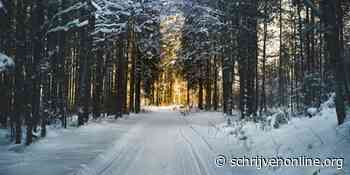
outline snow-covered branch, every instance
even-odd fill
[[[0,72],[2,72],[10,70],[14,68],[15,67],[15,63],[14,63],[13,59],[4,54],[0,53]]]

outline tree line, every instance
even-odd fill
[[[0,83],[1,92],[0,97],[0,126],[11,128],[11,138],[16,144],[20,144],[22,140],[22,132],[26,133],[25,142],[29,146],[35,137],[45,137],[48,124],[60,122],[63,127],[67,127],[68,121],[72,119],[73,114],[77,114],[77,125],[81,126],[90,119],[97,119],[106,115],[113,115],[117,118],[130,112],[140,113],[141,107],[141,95],[151,99],[152,93],[148,90],[153,83],[152,75],[157,74],[158,70],[156,66],[159,61],[159,14],[158,6],[155,2],[106,0],[36,0],[32,1],[22,0],[1,0],[0,29],[0,52],[14,59],[15,69],[1,72]],[[26,132],[22,131],[24,127]]]
[[[221,105],[225,114],[232,115],[232,109],[238,109],[241,113],[241,118],[260,120],[269,113],[271,108],[279,108],[292,114],[308,114],[308,108],[319,108],[322,102],[328,99],[331,93],[335,91],[335,103],[339,124],[343,123],[349,106],[350,98],[349,84],[350,80],[349,68],[350,64],[349,45],[349,12],[350,2],[343,0],[233,0],[224,0],[216,1],[202,0],[200,1],[191,1],[185,11],[185,22],[182,32],[182,49],[179,54],[182,59],[178,61],[189,87],[197,96],[192,99],[198,99],[198,105],[199,109],[216,110]]]
[[[178,75],[186,81],[186,102],[189,106],[195,102],[200,110],[222,110],[228,116],[232,116],[235,109],[239,110],[242,119],[265,120],[273,108],[279,108],[292,114],[308,114],[308,108],[318,108],[333,92],[339,125],[343,123],[350,103],[350,58],[350,39],[349,14],[350,3],[345,0],[202,0],[192,1],[188,0],[165,7],[163,1],[153,0],[36,0],[32,1],[20,0],[0,0],[0,53],[14,59],[15,68],[0,72],[0,126],[11,129],[11,139],[18,144],[22,142],[22,133],[26,133],[25,143],[30,145],[37,136],[45,137],[47,125],[58,122],[65,128],[77,114],[77,126],[81,126],[91,119],[114,115],[116,119],[131,112],[140,113],[142,103],[149,105],[171,104],[175,80],[173,75]],[[162,15],[174,16],[174,9],[181,11],[175,31],[168,25],[165,33],[161,32]],[[174,58],[169,67],[163,65],[164,57]]]

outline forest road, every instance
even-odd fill
[[[197,175],[224,174],[219,172],[223,170],[215,166],[215,159],[216,155],[208,143],[196,133],[191,126],[191,122],[184,117],[179,112],[168,109],[159,109],[145,114],[141,114],[143,118],[138,121],[129,132],[124,135],[121,139],[116,140],[114,145],[84,167],[74,174],[79,175]]]

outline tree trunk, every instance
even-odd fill
[[[267,34],[267,19],[268,21],[267,5],[268,1],[265,1],[264,8],[264,16],[263,39],[263,49],[262,72],[262,83],[261,100],[260,112],[266,112],[267,108],[266,110],[266,52]]]
[[[187,86],[186,91],[187,89],[186,96],[186,100],[187,106],[190,106],[190,84],[188,80],[187,82]]]
[[[15,141],[16,145],[21,143],[21,138],[22,132],[21,128],[22,122],[22,117],[25,111],[25,107],[23,103],[24,95],[24,81],[23,68],[25,56],[25,28],[24,24],[25,16],[24,11],[25,13],[23,0],[18,0],[16,10],[17,8],[16,14],[17,12],[16,21],[16,56],[15,60],[16,64],[15,71],[15,106],[14,104],[15,110],[15,115],[14,113],[15,121]]]
[[[80,49],[79,53],[80,65],[79,76],[80,74],[79,81],[79,101],[78,122],[78,126],[82,125],[87,121],[88,117],[88,106],[89,96],[88,98],[89,90],[89,85],[88,81],[89,77],[88,56],[86,52],[87,48],[87,32],[85,28],[82,28],[80,32]]]
[[[117,77],[116,86],[117,96],[116,100],[117,100],[116,118],[121,118],[123,114],[124,100],[124,89],[123,91],[125,80],[124,82],[125,74],[125,59],[126,59],[123,53],[123,41],[118,41],[117,44],[117,60],[118,58],[117,74],[116,79]]]
[[[337,11],[340,10],[338,4],[341,1],[337,0],[330,1],[328,0],[321,0],[320,6],[323,12],[327,11],[327,13],[322,13],[323,23],[324,30],[326,30],[325,35],[326,43],[328,50],[328,60],[329,58],[333,67],[333,72],[335,76],[335,86],[336,98],[335,96],[336,111],[338,120],[338,124],[341,125],[344,121],[346,116],[345,112],[344,95],[344,69],[343,65],[344,61],[340,54],[342,52],[341,49],[339,39],[339,31],[340,33],[339,25],[337,22]]]
[[[205,105],[206,110],[210,110],[212,105],[212,104],[211,100],[212,102],[211,96],[212,98],[211,84],[212,80],[211,82],[211,66],[212,66],[211,62],[211,58],[208,58],[207,62],[206,79],[206,97],[205,101],[206,107]]]
[[[219,58],[215,57],[214,58],[214,82],[213,80],[214,86],[213,99],[213,103],[214,111],[217,111],[218,107],[218,102],[219,101],[218,97],[219,99],[218,94],[218,76],[217,59]]]
[[[232,93],[232,61],[234,61],[230,58],[223,58],[223,65],[222,63],[223,69],[222,67],[223,75],[223,91],[224,109],[224,113],[229,116],[232,115]]]
[[[199,81],[199,85],[198,100],[198,108],[201,110],[203,110],[203,81],[201,80]],[[200,79],[202,79],[202,73],[200,73],[201,77]],[[200,70],[201,68],[202,70],[202,66],[200,66]],[[201,70],[199,71],[203,72]]]
[[[131,112],[135,112],[135,78],[135,72],[136,58],[137,54],[136,53],[137,51],[134,45],[134,40],[132,36],[130,42],[131,42],[130,46],[132,47],[131,52],[131,65],[129,87],[130,85],[129,100],[129,111]]]
[[[102,111],[101,111],[103,100],[102,102],[103,90],[103,78],[104,80],[103,71],[103,62],[104,64],[103,48],[101,47],[97,49],[96,60],[96,69],[95,84],[93,101],[94,105],[94,117],[96,120],[99,116],[100,117]]]
[[[135,76],[135,113],[140,113],[141,109],[141,71],[142,67],[141,62],[141,55],[139,51],[137,51],[138,53],[136,59],[137,59],[135,69],[136,67]]]

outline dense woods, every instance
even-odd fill
[[[293,115],[300,114],[311,115],[307,109],[320,107],[321,103],[328,99],[331,93],[335,91],[336,107],[339,124],[343,123],[349,103],[349,32],[349,2],[341,0],[331,1],[266,0],[232,1],[222,0],[218,2],[210,1],[192,2],[185,16],[185,23],[183,29],[183,49],[180,54],[183,59],[181,63],[185,76],[190,88],[197,91],[198,106],[202,109],[217,109],[218,85],[222,90],[222,106],[225,114],[232,115],[232,109],[241,111],[241,118],[248,118],[254,120],[264,120],[264,116],[272,112],[271,109],[276,108]]]
[[[40,131],[42,138],[46,133],[46,125],[59,122],[63,127],[67,127],[67,120],[71,120],[73,114],[77,114],[77,126],[83,125],[91,118],[97,119],[105,114],[113,115],[117,118],[129,112],[140,112],[141,98],[141,91],[145,92],[145,96],[150,96],[143,89],[152,85],[153,81],[152,76],[158,71],[155,66],[159,60],[159,18],[159,14],[152,2],[142,3],[135,1],[75,1],[61,0],[53,1],[37,0],[33,1],[17,0],[1,1],[1,52],[13,58],[15,62],[15,70],[10,69],[1,73],[1,126],[11,128],[11,135],[17,144],[21,142],[22,125],[26,128],[26,143],[31,144],[34,133]]]
[[[259,121],[277,108],[287,113],[312,115],[307,109],[317,108],[334,93],[339,124],[343,124],[350,103],[350,3],[346,0],[205,0],[174,2],[172,7],[166,10],[171,16],[174,9],[182,12],[177,18],[166,19],[162,18],[163,1],[147,0],[0,0],[0,46],[1,60],[8,56],[13,59],[16,65],[4,70],[0,69],[0,126],[11,129],[11,139],[18,144],[22,141],[22,133],[26,133],[25,144],[31,144],[34,137],[45,137],[47,125],[59,123],[65,128],[77,115],[77,126],[83,125],[89,120],[112,115],[119,118],[130,113],[140,113],[142,105],[174,104],[174,91],[180,88],[185,88],[180,93],[182,99],[175,102],[197,107],[201,110],[216,111],[222,110],[227,116],[233,115],[232,110],[239,110],[241,119]],[[173,24],[163,24],[166,20]]]

